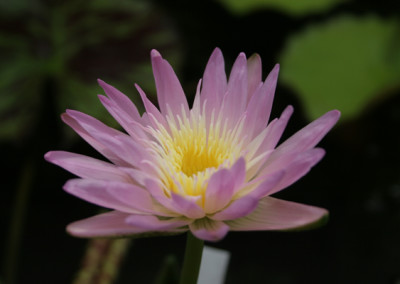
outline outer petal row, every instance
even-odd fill
[[[232,231],[247,231],[270,230],[285,230],[299,228],[316,222],[328,215],[328,211],[322,208],[277,199],[270,197],[265,197],[259,201],[259,206],[253,212],[245,217],[226,222]]]
[[[181,224],[186,224],[180,220],[171,219],[164,222],[153,216],[141,216],[143,219],[139,222],[137,215],[133,215],[117,211],[112,211],[71,223],[67,227],[67,231],[74,236],[87,238],[96,237],[118,237],[140,235],[150,235],[159,232],[170,234],[174,234],[183,232],[187,230],[179,228]],[[143,227],[134,225],[136,223],[140,225],[144,223],[145,220],[147,224]],[[149,222],[153,222],[150,225]]]

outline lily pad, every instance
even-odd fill
[[[288,85],[299,95],[310,118],[314,119],[330,109],[339,109],[342,113],[342,119],[348,119],[357,116],[372,100],[377,99],[392,88],[400,87],[400,28],[398,20],[385,20],[372,16],[364,17],[342,16],[328,22],[312,26],[290,38],[280,57],[281,67],[280,82]]]

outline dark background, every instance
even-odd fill
[[[0,2],[0,153],[1,161],[0,222],[1,284],[26,283],[72,283],[87,247],[87,240],[73,238],[65,233],[67,223],[99,213],[99,208],[66,194],[61,187],[72,175],[44,161],[43,154],[50,150],[64,150],[99,157],[99,155],[62,124],[59,115],[67,108],[77,109],[93,115],[111,125],[118,127],[101,107],[95,94],[102,93],[95,80],[99,77],[117,86],[138,104],[138,96],[132,85],[136,82],[155,99],[155,91],[150,66],[150,49],[157,48],[176,70],[190,101],[212,50],[218,45],[224,54],[228,72],[238,53],[243,51],[249,56],[256,51],[261,55],[265,77],[290,43],[288,39],[314,26],[323,25],[345,14],[358,19],[372,15],[379,19],[399,19],[398,1],[346,1],[324,8],[294,13],[289,9],[264,6],[241,14],[234,13],[218,1],[109,1],[61,1],[37,1]],[[362,107],[344,117],[319,145],[327,150],[327,155],[308,175],[292,186],[276,195],[280,198],[327,208],[330,212],[330,220],[326,225],[315,230],[296,232],[233,232],[221,241],[208,245],[228,250],[231,254],[226,283],[268,283],[272,284],[311,283],[400,283],[400,72],[397,79],[379,88]],[[153,283],[167,255],[175,254],[178,267],[183,257],[185,235],[134,240],[125,251],[116,283]],[[294,104],[295,112],[285,133],[285,138],[310,122],[310,115],[304,106],[302,94],[287,82],[279,81],[272,116],[277,117],[286,105]],[[392,42],[397,55],[400,49],[399,36]],[[344,102],[337,100],[329,108],[338,108]]]

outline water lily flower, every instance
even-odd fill
[[[203,77],[199,82],[193,104],[190,108],[178,78],[169,64],[155,49],[150,53],[157,92],[159,110],[148,98],[142,89],[136,85],[146,110],[141,116],[134,104],[120,91],[99,79],[99,83],[107,96],[99,95],[100,101],[126,132],[122,132],[107,126],[90,116],[75,110],[68,110],[62,116],[63,121],[106,158],[108,162],[78,154],[62,151],[51,151],[44,156],[47,160],[80,177],[68,181],[64,186],[65,191],[87,201],[113,210],[105,213],[72,223],[66,228],[70,234],[81,237],[127,236],[150,233],[176,233],[189,231],[199,239],[213,241],[221,240],[229,231],[284,230],[301,227],[316,222],[329,213],[326,209],[277,199],[271,195],[289,186],[306,174],[324,155],[324,149],[314,147],[336,123],[340,115],[338,110],[330,111],[303,128],[278,146],[277,145],[293,111],[293,106],[288,106],[279,117],[269,121],[278,76],[279,66],[275,66],[266,79],[262,81],[261,57],[255,55],[247,59],[243,52],[238,56],[227,80],[223,56],[219,49],[215,49],[208,62]]]

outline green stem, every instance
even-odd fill
[[[198,239],[189,231],[187,234],[187,239],[183,266],[181,274],[180,284],[196,284],[198,278],[203,251],[203,247],[204,243],[203,240]]]

